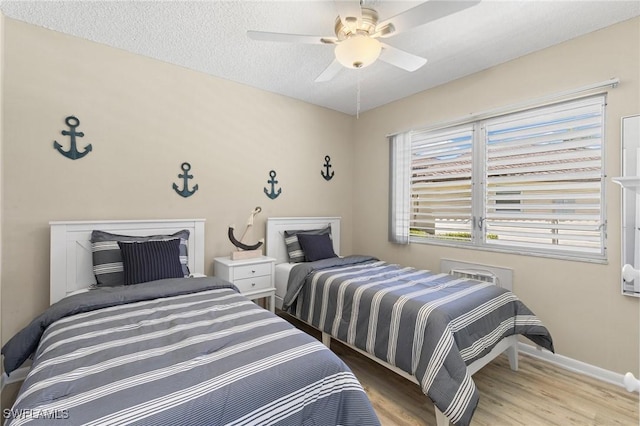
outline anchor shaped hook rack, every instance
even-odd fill
[[[180,191],[177,184],[173,182],[173,189],[180,195],[185,198],[190,196],[194,194],[198,189],[198,184],[194,185],[193,189],[191,190],[188,189],[188,180],[193,178],[193,175],[188,173],[191,168],[191,164],[184,162],[181,166],[183,173],[178,175],[178,177],[183,179],[183,187]]]
[[[321,171],[321,174],[324,179],[328,181],[332,179],[334,176],[335,172],[333,171],[330,172],[330,168],[333,166],[330,163],[331,159],[329,155],[325,155],[325,163],[323,166],[325,167],[326,171]]]
[[[84,137],[84,132],[76,132],[76,128],[79,126],[80,122],[78,118],[74,116],[69,116],[64,120],[70,130],[68,131],[64,130],[60,133],[65,136],[70,136],[70,148],[68,151],[64,151],[61,144],[54,140],[53,146],[59,153],[68,158],[74,160],[82,158],[92,151],[92,145],[88,144],[82,152],[78,151],[76,141],[76,137]]]
[[[271,170],[269,173],[270,179],[266,182],[271,185],[271,188],[269,192],[265,186],[264,191],[264,192],[270,199],[274,199],[278,197],[281,193],[283,188],[279,188],[276,192],[275,189],[275,185],[279,183],[277,182],[279,181],[275,180],[276,174],[275,170]]]

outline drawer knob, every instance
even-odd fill
[[[252,270],[251,273],[255,273],[255,270]]]
[[[255,287],[256,284],[254,283],[250,284],[253,286],[251,287]]]

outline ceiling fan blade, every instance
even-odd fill
[[[427,59],[393,47],[383,43],[382,43],[382,51],[379,57],[380,60],[389,64],[405,70],[411,72],[415,71],[427,63]]]
[[[391,24],[396,31],[380,35],[380,37],[387,37],[412,28],[458,12],[480,3],[480,0],[456,1],[430,0],[383,21],[379,22],[375,29],[379,29]]]
[[[335,3],[338,14],[344,26],[355,29],[361,22],[362,14],[360,3],[358,0],[337,0],[333,3]]]
[[[332,63],[313,81],[318,82],[326,82],[334,78],[343,68],[343,67],[338,61],[334,59]]]
[[[292,43],[315,44],[332,44],[338,41],[335,37],[327,37],[307,35],[280,33],[256,31],[247,31],[247,36],[254,40]]]

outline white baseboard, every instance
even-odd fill
[[[519,351],[523,353],[548,362],[570,371],[597,379],[607,383],[613,384],[624,388],[624,375],[589,364],[561,355],[552,353],[545,350],[539,349],[535,346],[519,342],[518,347]]]

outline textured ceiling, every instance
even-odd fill
[[[330,45],[310,45],[275,43],[251,40],[246,35],[246,30],[252,30],[332,36],[337,10],[334,1],[235,1],[0,1],[0,9],[8,17],[115,47],[350,114],[357,112],[358,81],[360,86],[360,113],[370,109],[544,48],[640,15],[640,1],[483,1],[478,5],[386,39],[385,43],[428,59],[428,64],[411,74],[380,61],[362,70],[343,70],[330,82],[314,83],[315,79],[334,58],[333,49]],[[363,5],[376,8],[382,21],[415,6],[421,2],[366,0]]]

